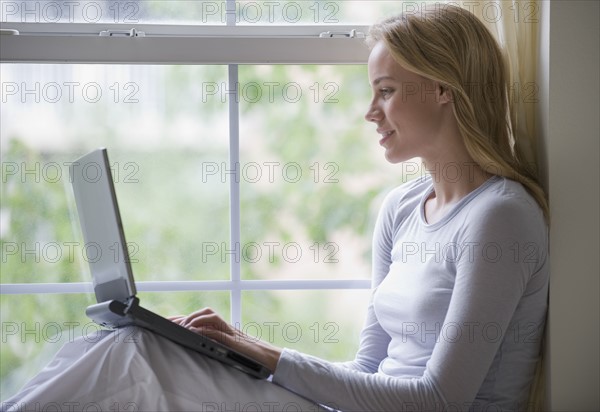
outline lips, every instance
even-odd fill
[[[393,135],[394,131],[385,131],[378,129],[377,132],[382,135],[382,137],[379,141],[379,144],[382,145]]]

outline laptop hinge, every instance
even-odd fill
[[[126,307],[124,310],[124,314],[128,314],[130,311],[132,309],[138,306],[139,304],[139,298],[138,298],[135,296],[130,296],[125,302]]]
[[[126,280],[122,278],[118,278],[99,284],[94,287],[94,291],[98,302],[102,302],[112,300],[118,300],[126,303],[128,299],[130,299]]]

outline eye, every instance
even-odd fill
[[[385,98],[389,97],[393,92],[393,89],[389,88],[381,88],[379,91],[380,95]]]

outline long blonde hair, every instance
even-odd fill
[[[372,26],[367,37],[367,43],[371,47],[382,40],[393,58],[406,69],[438,82],[451,90],[454,102],[454,113],[466,147],[473,160],[486,172],[506,177],[521,183],[537,202],[549,223],[549,209],[545,193],[539,184],[534,169],[522,161],[515,147],[514,129],[509,98],[509,71],[501,49],[492,35],[476,16],[458,6],[438,4],[438,7],[392,17]]]

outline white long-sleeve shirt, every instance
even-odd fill
[[[496,175],[459,201],[443,219],[433,224],[425,221],[424,204],[433,189],[431,177],[424,177],[400,186],[388,195],[380,211],[374,233],[372,297],[355,361],[342,364],[332,363],[288,349],[284,350],[273,378],[274,382],[319,403],[345,411],[422,411],[471,410],[478,411],[521,410],[525,408],[539,350],[546,316],[549,273],[548,260],[548,233],[541,209],[519,183]]]

